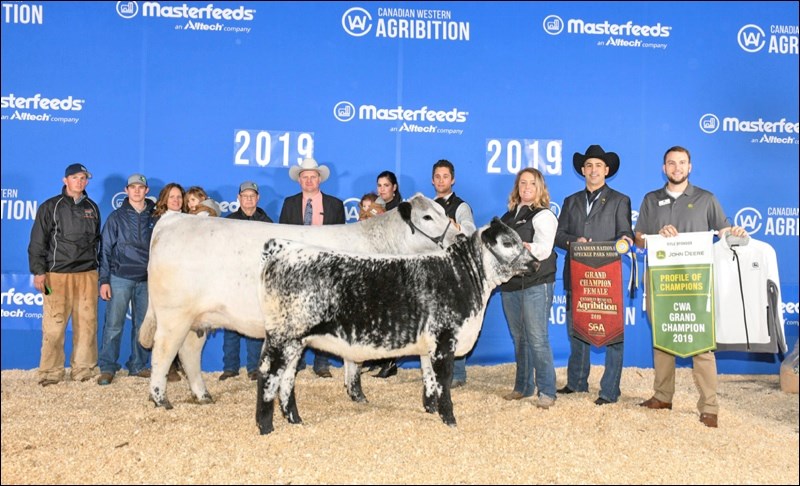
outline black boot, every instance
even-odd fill
[[[373,376],[380,378],[387,378],[396,375],[398,371],[397,363],[395,359],[389,359],[382,362],[382,366],[379,372]]]

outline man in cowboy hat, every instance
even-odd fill
[[[327,166],[318,164],[314,159],[306,158],[299,165],[289,168],[289,178],[300,183],[301,193],[285,198],[279,220],[281,224],[315,225],[336,224],[342,224],[346,222],[343,201],[337,198],[320,192],[320,184],[328,179],[331,173]],[[327,355],[316,350],[313,368],[315,373],[322,378],[330,378],[329,361]],[[299,370],[304,367],[304,360],[301,359]]]
[[[557,246],[568,251],[571,242],[614,241],[623,238],[632,244],[631,205],[629,197],[610,188],[606,183],[606,178],[611,177],[618,171],[620,162],[618,155],[613,152],[605,152],[600,145],[590,145],[584,154],[574,153],[573,164],[576,171],[585,177],[585,189],[566,198],[562,206],[555,241]],[[556,392],[567,395],[575,392],[588,392],[588,378],[590,370],[590,344],[581,340],[573,330],[572,323],[569,253],[565,259],[563,279],[567,300],[567,324],[571,350],[568,363],[567,384]],[[606,345],[605,369],[601,382],[600,393],[594,404],[603,405],[616,402],[620,395],[620,383],[623,364],[623,342]]]

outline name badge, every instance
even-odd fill
[[[670,204],[671,200],[669,199],[666,199],[658,201],[658,205],[661,206],[662,206]]]

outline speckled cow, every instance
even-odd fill
[[[266,339],[260,362],[256,419],[262,435],[273,431],[274,399],[278,396],[282,413],[290,423],[301,423],[294,395],[295,369],[306,344],[356,362],[409,355],[421,355],[424,383],[424,407],[428,413],[438,412],[445,424],[455,427],[450,391],[454,355],[463,356],[473,347],[481,328],[490,293],[495,287],[521,272],[533,270],[537,264],[515,231],[496,219],[468,238],[464,237],[445,250],[414,256],[366,255],[338,252],[287,240],[273,239],[265,243],[259,299],[266,326]]]

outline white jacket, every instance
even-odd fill
[[[714,246],[714,270],[716,294],[716,338],[718,351],[743,351],[768,353],[787,352],[784,334],[784,321],[781,304],[780,285],[776,252],[769,244],[750,238],[748,244],[731,248],[726,238],[721,238]]]

